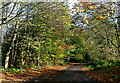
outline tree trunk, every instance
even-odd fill
[[[9,57],[9,55],[13,46],[15,40],[16,40],[17,35],[17,31],[16,29],[16,34],[15,32],[14,37],[12,41],[11,46],[9,49],[9,50],[6,55],[5,62],[5,69],[9,68],[8,67]],[[17,25],[16,28],[17,30],[18,29]],[[17,24],[17,23],[16,22],[16,24]]]
[[[7,55],[5,59],[5,69],[9,68],[8,67],[9,61],[9,55]],[[9,53],[8,52],[8,54],[9,54]]]
[[[21,61],[21,67],[22,65],[22,68],[25,63],[24,56],[23,57],[24,53],[22,50]]]
[[[2,32],[0,29],[0,67],[1,69],[2,61],[2,54],[1,53],[2,45],[1,42],[2,44],[1,39],[1,34],[2,36],[1,32]]]

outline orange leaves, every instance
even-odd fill
[[[90,71],[85,74],[87,75],[91,78],[95,78],[94,79],[102,81],[106,83],[106,82],[109,83],[116,83],[120,81],[120,79],[116,77],[120,77],[120,71],[119,73],[120,66],[116,67],[118,66],[116,66],[112,68],[107,68],[106,66],[105,70],[96,71],[92,72]]]
[[[81,2],[80,4],[84,5],[82,6],[84,7],[88,5],[90,3],[86,2]]]
[[[65,50],[64,49],[68,48],[68,45],[66,44],[61,44],[57,49],[58,52],[61,53]]]
[[[69,47],[68,46],[67,44],[61,44],[61,47],[65,49]]]
[[[97,18],[96,16],[96,19],[100,19],[99,15]]]
[[[75,9],[77,9],[77,7],[72,8]]]
[[[76,12],[78,9],[79,8],[75,7],[71,9],[75,9]]]
[[[79,19],[78,22],[81,22]]]
[[[109,11],[114,11],[114,10],[113,6]]]

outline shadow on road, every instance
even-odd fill
[[[1,82],[4,83],[52,83],[50,82],[55,83],[102,83],[104,82],[100,82],[93,80],[95,79],[92,79],[85,75],[85,72],[87,71],[83,71],[83,70],[85,63],[75,63],[77,64],[73,63],[73,66],[70,67],[66,69],[61,71],[57,70],[58,71],[55,70],[56,73],[50,75],[46,77],[47,76],[42,75],[37,77],[37,78],[29,80],[30,81],[21,82],[20,81],[18,82],[13,81],[15,82]]]

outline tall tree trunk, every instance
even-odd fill
[[[21,69],[25,63],[24,56],[24,51],[22,51],[21,60],[21,67],[22,65]]]
[[[2,46],[2,27],[0,27],[0,70],[2,67],[2,53],[1,55],[2,50],[1,52]]]
[[[10,47],[9,50],[6,55],[5,62],[5,69],[9,68],[8,67],[9,59],[9,55],[11,51],[15,41],[17,36],[17,32],[18,28],[17,23],[16,21],[16,31],[15,31],[13,39]]]

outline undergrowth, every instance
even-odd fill
[[[119,66],[120,64],[120,60],[100,60],[96,61],[92,60],[94,61],[89,62],[85,67],[89,68],[94,71],[97,70],[101,69],[112,68],[116,66]]]

